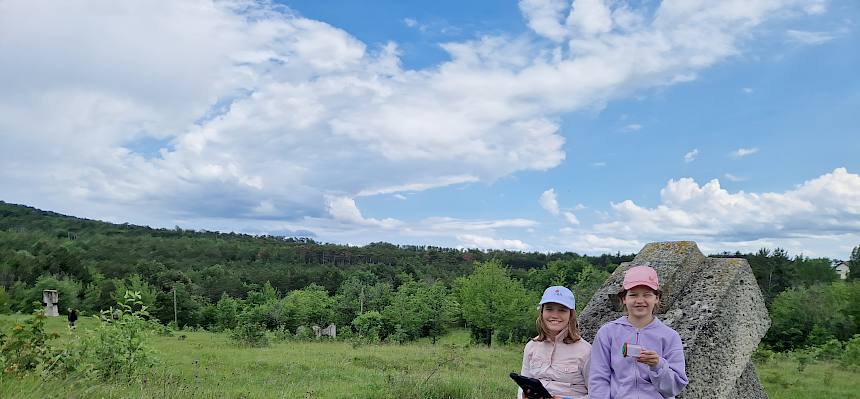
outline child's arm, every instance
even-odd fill
[[[528,367],[529,357],[529,348],[528,343],[524,349],[522,365],[520,375],[529,377],[533,377],[530,372]],[[518,399],[523,399],[524,397],[522,388],[518,387],[518,391],[517,396]]]
[[[675,334],[669,347],[664,352],[657,365],[651,366],[649,373],[651,382],[662,396],[666,398],[677,396],[681,391],[689,382],[685,372],[685,362],[683,348],[679,335]]]
[[[586,389],[588,389],[589,380],[590,366],[590,353],[589,355],[585,360],[580,370],[581,372],[586,385]]]
[[[603,328],[598,331],[591,349],[591,355],[588,367],[588,397],[591,399],[610,399],[610,380],[612,371],[611,366],[611,343]]]

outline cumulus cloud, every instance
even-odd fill
[[[387,229],[398,225],[395,219],[364,218],[353,199],[480,181],[489,182],[522,171],[544,171],[558,166],[566,157],[559,122],[563,113],[600,105],[643,89],[694,80],[697,72],[740,52],[738,42],[763,21],[806,3],[792,0],[697,2],[663,2],[654,10],[595,0],[578,0],[573,3],[545,0],[519,2],[531,30],[552,40],[492,35],[442,45],[451,60],[418,71],[402,67],[397,43],[369,46],[343,30],[270,3],[246,0],[206,2],[36,1],[4,1],[0,18],[0,130],[0,185],[5,199],[84,216],[171,226],[177,221],[242,220],[281,221],[295,231],[324,218],[339,226]],[[139,148],[142,142],[159,143],[157,149]]]
[[[555,192],[553,188],[550,188],[542,193],[538,201],[542,208],[554,215],[558,215],[560,212],[559,206]]]
[[[570,2],[563,0],[520,0],[519,7],[525,18],[529,27],[538,34],[556,41],[561,41],[568,35],[568,31],[561,21],[565,12],[570,9]]]
[[[566,210],[563,215],[568,224],[575,225],[579,225],[580,223],[578,219],[574,213],[567,211]]]
[[[569,250],[581,253],[635,252],[650,241],[694,240],[707,255],[727,251],[755,252],[762,248],[783,248],[794,254],[802,254],[813,257],[846,257],[860,240],[860,175],[850,172],[845,168],[838,168],[783,192],[730,192],[721,186],[717,178],[701,185],[691,178],[671,179],[660,192],[660,202],[651,207],[640,206],[630,199],[611,204],[612,212],[600,215],[601,222],[592,225],[560,228],[559,235],[548,237],[548,248],[554,250]]]
[[[698,149],[694,149],[684,154],[684,159],[685,163],[689,163],[693,162],[696,158],[699,152]]]
[[[348,223],[386,228],[392,228],[397,227],[403,224],[400,220],[389,218],[381,220],[363,217],[354,200],[346,197],[329,197],[327,203],[329,213],[334,220]]]
[[[738,242],[756,240],[797,239],[860,233],[860,176],[850,173],[844,168],[837,168],[831,172],[803,183],[796,188],[782,193],[747,193],[743,191],[732,193],[721,187],[719,181],[714,179],[701,186],[689,178],[670,180],[660,192],[661,202],[653,208],[642,207],[630,200],[612,204],[612,221],[594,225],[595,232],[627,239],[641,239],[648,236],[651,240],[685,237],[700,238],[704,241],[727,241]]]

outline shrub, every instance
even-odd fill
[[[816,358],[820,360],[831,360],[840,358],[843,352],[843,343],[834,338],[832,338],[820,346],[819,345],[819,349],[818,354]]]
[[[235,328],[237,322],[239,310],[239,302],[225,293],[223,293],[221,298],[217,303],[215,307],[215,327],[216,331],[231,329]]]
[[[293,335],[290,330],[283,326],[281,326],[275,330],[270,332],[270,336],[275,340],[280,341],[286,341],[292,339]]]
[[[11,299],[3,286],[0,286],[0,314],[6,314],[11,313]]]
[[[59,337],[56,333],[47,334],[44,327],[46,318],[41,311],[36,311],[32,318],[20,323],[16,323],[7,336],[0,332],[0,365],[2,365],[2,373],[21,375],[46,367],[58,354],[47,345],[48,340]]]
[[[766,347],[760,346],[751,354],[751,360],[755,363],[759,365],[766,364],[774,358],[774,352]]]
[[[295,338],[299,339],[308,340],[314,337],[314,333],[309,327],[305,326],[300,326],[296,328]]]
[[[357,316],[352,322],[358,336],[364,340],[370,342],[380,342],[380,334],[383,322],[382,315],[376,311],[369,311]]]
[[[856,334],[845,344],[843,352],[841,358],[841,363],[845,366],[860,367],[860,334]]]
[[[798,350],[792,352],[793,357],[798,363],[797,367],[797,371],[800,373],[804,372],[807,366],[814,361],[817,356],[818,352],[817,348],[812,347]]]
[[[232,339],[241,345],[251,347],[264,347],[269,345],[269,341],[266,332],[266,326],[254,320],[253,315],[246,312],[243,312],[239,317],[236,327],[232,329],[230,336]]]
[[[119,380],[128,381],[139,375],[144,374],[156,363],[152,350],[146,344],[146,336],[155,329],[155,323],[146,320],[149,315],[147,308],[142,302],[140,293],[127,291],[117,307],[104,310],[97,316],[100,322],[96,329],[81,340],[79,345],[69,353],[68,361],[75,363],[68,366],[78,371],[103,381]]]

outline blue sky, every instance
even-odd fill
[[[535,251],[634,252],[652,240],[695,240],[706,253],[781,247],[793,254],[846,258],[860,242],[860,93],[860,4],[852,1],[675,1],[526,0],[418,3],[397,1],[167,2],[7,2],[0,23],[0,85],[8,88],[0,96],[0,199],[84,217],[154,226],[311,236],[321,241],[362,245],[373,241]]]

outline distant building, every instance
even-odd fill
[[[840,261],[842,262],[837,263],[834,269],[841,279],[843,280],[847,279],[847,278],[850,272],[849,263],[850,262],[844,261]]]

